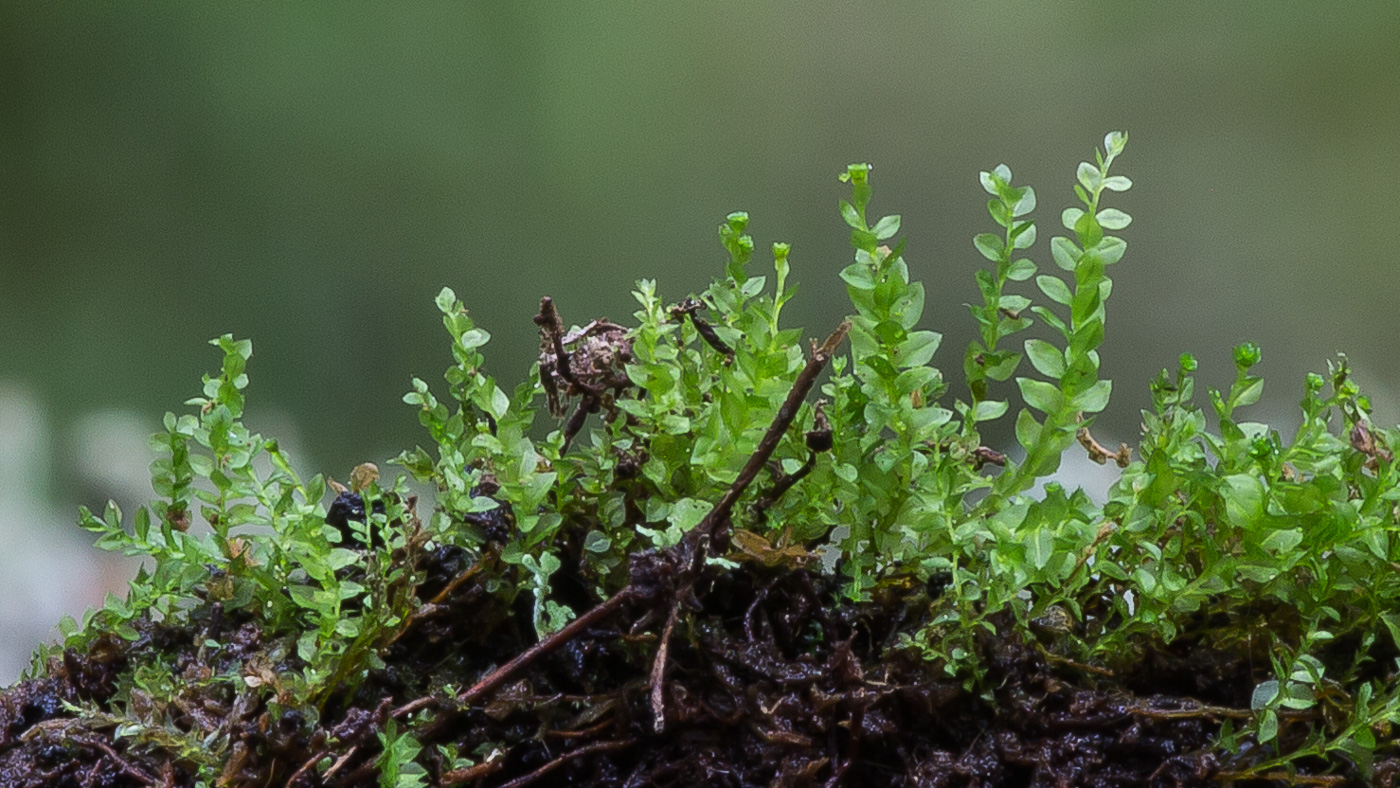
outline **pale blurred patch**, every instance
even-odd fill
[[[73,473],[86,489],[96,491],[117,501],[128,514],[134,505],[144,503],[152,497],[149,464],[153,456],[148,446],[148,436],[160,425],[151,423],[132,411],[102,411],[87,414],[79,418],[69,431],[70,460]]]
[[[89,537],[73,525],[77,514],[52,506],[46,487],[52,462],[51,433],[46,415],[33,393],[21,385],[0,381],[0,546],[0,671],[0,685],[11,684],[28,664],[36,644],[53,635],[56,623],[64,613],[79,618],[88,607],[100,604],[108,591],[122,591],[128,573],[121,563],[91,549]]]

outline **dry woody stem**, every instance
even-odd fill
[[[1086,450],[1090,459],[1096,463],[1102,465],[1109,459],[1113,459],[1118,468],[1127,468],[1131,461],[1131,446],[1122,442],[1116,451],[1111,451],[1094,439],[1087,427],[1080,427],[1076,433],[1076,437],[1081,446]]]

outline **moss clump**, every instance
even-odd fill
[[[1394,430],[1377,429],[1343,359],[1304,385],[1303,424],[1292,440],[1235,414],[1260,396],[1257,346],[1238,346],[1231,390],[1208,393],[1215,429],[1194,403],[1191,356],[1157,378],[1139,446],[1103,447],[1090,432],[1113,387],[1098,376],[1112,266],[1125,256],[1128,215],[1101,203],[1132,182],[1110,171],[1127,138],[1116,133],[1077,172],[1077,204],[1060,215],[1068,234],[1048,243],[1059,276],[1034,264],[1036,194],[1002,166],[981,174],[998,232],[973,239],[992,267],[978,273],[977,337],[963,358],[968,397],[957,398],[932,360],[941,336],[920,327],[925,293],[904,259],[897,215],[869,220],[870,167],[848,167],[851,200],[840,203],[856,258],[842,273],[853,311],[819,344],[779,321],[792,289],[789,246],[773,244],[773,282],[753,274],[747,214],[731,214],[720,228],[727,271],[705,291],[668,305],[644,279],[633,326],[602,320],[567,329],[552,298],[540,302],[541,350],[528,379],[508,394],[483,369],[487,335],[446,288],[436,300],[452,342],[445,401],[417,378],[408,396],[431,440],[393,461],[434,492],[430,506],[369,462],[351,471],[349,485],[297,475],[278,445],[242,426],[250,342],[220,337],[223,363],[184,416],[167,415],[152,468],[158,500],[126,521],[115,507],[81,516],[102,547],[149,558],[127,596],[62,627],[65,642],[40,650],[29,678],[0,696],[0,781],[7,785],[1024,785],[1190,785],[1237,781],[1393,784],[1399,765],[1391,726],[1400,718],[1396,532],[1400,525]],[[1073,450],[1123,469],[1103,506],[1052,482],[1029,494]],[[1023,404],[1015,416],[1019,460],[981,444],[980,427],[1011,412],[1001,384],[1014,378]],[[1007,289],[1033,278],[1044,304]],[[1009,336],[1040,324],[1042,334],[1011,347]],[[536,421],[542,409],[557,421],[545,437]]]

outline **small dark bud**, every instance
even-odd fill
[[[831,450],[834,444],[833,435],[829,421],[824,412],[825,400],[819,400],[816,404],[813,430],[807,432],[805,437],[807,447],[811,452],[819,453]]]

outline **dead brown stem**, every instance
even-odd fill
[[[323,780],[327,781],[333,778],[336,773],[347,764],[358,751],[359,745],[354,745],[344,754],[331,765],[322,777]]]
[[[395,635],[384,646],[392,645],[400,639],[419,622],[442,612],[441,604],[462,585],[478,573],[481,569],[482,564],[478,561],[450,581],[433,599],[416,609],[405,621],[403,625]]]
[[[670,308],[669,312],[675,320],[681,320],[688,317],[699,335],[715,350],[732,360],[736,353],[718,335],[707,321],[697,316],[696,311],[705,308],[704,304],[692,298],[688,298],[678,304]]]
[[[665,724],[664,682],[664,674],[668,664],[668,650],[670,638],[678,618],[680,605],[677,600],[671,606],[669,615],[661,636],[656,656],[654,660],[651,675],[650,697],[654,718],[654,729],[658,734],[662,732]]]
[[[112,747],[101,741],[93,739],[75,737],[73,741],[79,745],[100,750],[115,762],[123,772],[145,785],[154,785],[156,781],[153,777],[138,769],[119,755]]]
[[[500,770],[504,765],[504,758],[497,758],[466,768],[447,772],[442,774],[440,779],[441,785],[453,785],[482,779]]]
[[[1131,463],[1131,449],[1127,443],[1121,443],[1117,451],[1111,451],[1095,440],[1087,427],[1081,427],[1077,432],[1076,436],[1078,441],[1085,449],[1090,459],[1102,466],[1109,459],[1113,459],[1119,468],[1125,468]]]
[[[287,786],[293,786],[302,776],[308,772],[319,762],[330,755],[330,750],[323,750],[316,753],[310,758],[295,772],[291,776],[287,781]]]
[[[591,392],[583,396],[568,420],[565,427],[563,444],[560,451],[561,455],[567,452],[572,440],[581,430],[586,422],[587,416],[596,409],[599,403],[598,397]]]
[[[392,710],[389,716],[395,719],[401,719],[417,711],[428,708],[434,708],[441,704],[441,699],[433,696],[423,696]]]
[[[1067,658],[1052,654],[1045,654],[1046,658],[1051,664],[1062,665],[1086,672],[1114,679],[1116,675],[1112,670],[1105,668],[1075,661]]]
[[[536,324],[540,326],[542,331],[547,333],[551,342],[555,357],[555,370],[569,383],[585,393],[596,396],[602,394],[603,388],[586,383],[573,374],[568,353],[563,344],[563,326],[552,298],[546,296],[541,298],[540,312],[535,318]]]
[[[807,460],[797,470],[790,474],[779,474],[770,490],[760,497],[753,507],[753,514],[761,520],[766,518],[767,510],[773,506],[789,489],[813,470],[817,456],[817,452],[809,452]]]
[[[1180,709],[1154,709],[1142,706],[1130,706],[1125,709],[1128,713],[1145,718],[1162,720],[1183,719],[1214,718],[1251,719],[1256,715],[1253,710],[1207,705],[1201,705]],[[1276,713],[1281,720],[1317,720],[1320,714],[1314,710],[1277,709]]]
[[[571,622],[563,628],[535,644],[457,696],[457,702],[463,705],[472,703],[498,687],[522,668],[558,648],[584,630],[610,615],[633,598],[637,593],[630,584],[608,599]]]
[[[583,756],[601,752],[606,752],[624,749],[636,743],[631,739],[594,743],[563,754],[528,774],[504,784],[499,788],[522,788],[540,778],[571,760]]]

